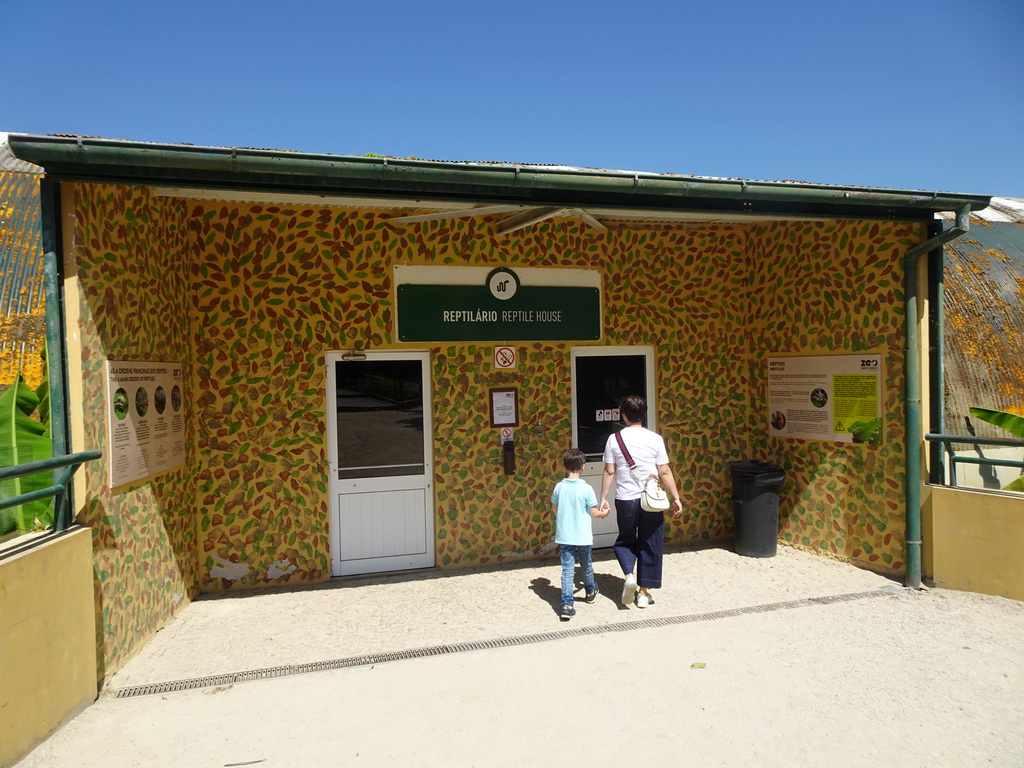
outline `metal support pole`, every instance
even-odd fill
[[[906,544],[907,548],[906,567],[906,581],[908,588],[919,589],[922,583],[921,534],[921,460],[923,436],[921,412],[921,375],[920,344],[918,332],[918,261],[920,256],[941,248],[947,243],[969,231],[969,206],[964,206],[958,212],[955,226],[910,249],[905,256],[904,282],[905,304],[905,463],[906,470],[905,485]]]
[[[64,456],[70,452],[70,426],[67,414],[67,396],[66,347],[62,261],[60,243],[60,185],[44,176],[40,183],[40,204],[46,313],[46,349],[50,407],[50,427],[53,456]],[[55,471],[54,482],[60,482]]]
[[[930,423],[929,432],[936,434],[945,434],[944,339],[944,250],[940,248],[930,252],[928,267],[931,278],[929,282],[929,363]],[[945,478],[943,446],[939,443],[930,443],[930,482],[934,484],[942,484]],[[941,233],[941,224],[937,222],[930,228],[929,236],[934,237]]]

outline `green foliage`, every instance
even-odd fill
[[[0,466],[8,467],[52,457],[52,447],[48,425],[31,417],[40,406],[40,399],[25,382],[20,372],[15,381],[0,397]],[[15,531],[24,532],[53,524],[53,503],[51,498],[0,510],[0,536]],[[52,483],[52,472],[41,472],[32,475],[0,481],[0,497],[5,499],[49,487]]]
[[[1024,417],[1007,412],[981,408],[971,407],[970,411],[973,416],[1006,430],[1015,436],[1024,438]],[[1003,490],[1024,492],[1024,474],[1004,486]]]
[[[1011,413],[975,407],[970,407],[971,414],[978,418],[1008,431],[1012,434],[1018,437],[1024,438],[1024,418]]]
[[[882,441],[882,420],[878,418],[866,423],[858,422],[850,426],[850,430],[854,442],[857,443],[880,445]]]

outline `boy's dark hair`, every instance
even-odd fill
[[[577,448],[573,448],[565,451],[563,455],[563,464],[566,470],[572,472],[576,472],[580,471],[584,468],[586,461],[586,456],[583,451]]]
[[[647,405],[644,399],[637,395],[628,395],[621,400],[619,406],[620,414],[633,423],[643,422],[646,416],[647,410]]]

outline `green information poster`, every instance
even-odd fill
[[[773,436],[872,444],[880,444],[882,439],[881,356],[873,354],[768,358],[768,433]]]

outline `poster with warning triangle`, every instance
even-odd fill
[[[770,436],[801,439],[859,443],[879,445],[882,441],[883,423],[881,388],[884,374],[880,354],[863,354],[859,355],[838,355],[771,357],[767,362],[768,398],[767,422]]]

